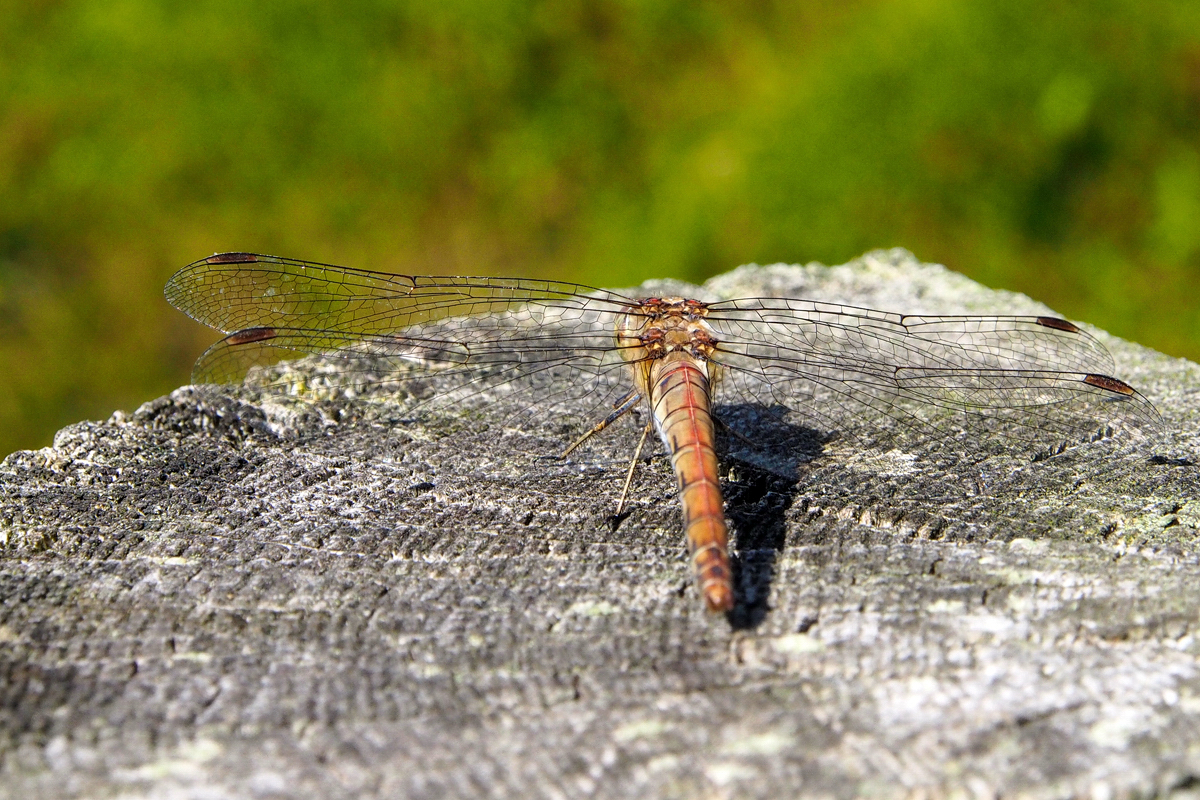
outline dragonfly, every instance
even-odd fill
[[[681,502],[684,532],[699,593],[710,612],[729,612],[735,605],[727,523],[719,478],[714,403],[743,403],[809,421],[819,430],[850,433],[871,427],[998,440],[1006,446],[1051,450],[1117,433],[1143,437],[1161,426],[1155,406],[1128,383],[1114,376],[1114,359],[1101,342],[1071,321],[1051,316],[906,315],[798,298],[754,297],[707,302],[680,296],[635,297],[576,283],[526,278],[409,276],[251,253],[221,253],[190,263],[170,278],[164,291],[169,302],[196,320],[226,334],[197,360],[192,382],[226,384],[251,379],[295,387],[295,377],[273,370],[291,359],[316,357],[322,366],[312,375],[371,384],[417,387],[423,375],[438,379],[416,406],[435,410],[505,398],[537,420],[590,403],[604,415],[565,450],[564,455],[635,408],[649,408],[649,417],[625,482],[622,504],[648,432],[656,432],[669,454]]]

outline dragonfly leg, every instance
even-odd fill
[[[742,434],[714,415],[711,417],[723,430],[741,441],[753,450],[757,451],[761,451],[761,445]]]
[[[645,427],[641,436],[628,470],[615,516],[619,519],[623,511],[628,494],[635,468],[646,440],[653,427],[653,423],[649,422]]]
[[[614,411],[573,443],[562,453],[561,457],[565,457],[590,438],[604,429],[628,412],[641,400],[641,394],[635,389],[617,401]]]

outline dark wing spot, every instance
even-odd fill
[[[1103,375],[1097,374],[1087,374],[1084,379],[1083,382],[1089,385],[1108,391],[1124,395],[1131,395],[1135,394],[1135,390],[1128,384],[1118,379]]]
[[[216,254],[205,259],[204,262],[209,264],[248,263],[258,262],[258,258],[255,254],[238,252]]]
[[[242,345],[262,341],[276,337],[277,333],[275,329],[267,327],[258,327],[254,328],[250,328],[235,332],[226,338],[227,343],[231,345]]]
[[[1036,320],[1037,324],[1057,330],[1073,333],[1081,331],[1077,326],[1067,320],[1050,317],[1038,317]]]

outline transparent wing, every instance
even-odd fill
[[[294,386],[297,375],[271,366],[307,354],[321,356],[306,382],[311,389],[315,381],[360,392],[390,390],[424,376],[436,376],[437,386],[425,387],[429,407],[465,402],[489,387],[506,386],[525,410],[583,396],[598,406],[610,401],[627,381],[613,335],[616,317],[636,307],[637,302],[610,292],[569,283],[523,279],[403,276],[255,254],[231,253],[206,258],[184,267],[169,280],[164,294],[171,303],[195,319],[230,334],[203,354],[193,370],[194,383],[234,383],[251,374],[257,383]]]
[[[256,328],[320,329],[351,335],[391,334],[450,317],[483,316],[521,309],[554,308],[557,320],[570,321],[572,309],[581,320],[585,312],[624,311],[637,302],[611,292],[570,283],[529,279],[404,276],[249,253],[227,253],[206,258],[185,266],[169,279],[164,292],[170,303],[199,322],[227,333]]]
[[[297,376],[269,365],[307,353],[320,358],[301,380],[366,391],[411,391],[432,405],[457,403],[499,395],[524,410],[551,411],[566,400],[608,405],[632,386],[613,334],[619,316],[638,313],[639,301],[576,284],[524,279],[400,276],[252,254],[224,254],[189,264],[167,282],[167,299],[194,318],[230,334],[199,359],[193,377],[198,382],[231,383],[252,372],[260,383],[293,385]],[[717,400],[787,407],[824,430],[866,435],[868,431],[900,429],[946,433],[969,431],[1048,448],[1120,428],[1148,434],[1160,425],[1156,410],[1143,396],[1113,376],[1112,356],[1097,340],[1067,321],[1046,317],[904,316],[840,305],[780,298],[751,298],[709,304],[708,320],[719,343],[714,359],[722,368]]]
[[[716,360],[726,368],[725,393],[748,402],[785,406],[837,430],[857,432],[876,426],[883,416],[913,430],[974,430],[1047,447],[1126,429],[1145,434],[1155,431],[1161,422],[1152,404],[1124,382],[1111,377],[1114,367],[1111,356],[1099,341],[1068,321],[1050,317],[910,316],[794,299],[758,298],[711,303],[709,320],[720,342]]]

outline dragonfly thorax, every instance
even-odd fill
[[[699,301],[682,298],[648,298],[620,317],[616,326],[616,337],[625,359],[631,362],[640,362],[661,359],[673,353],[685,354],[705,362],[711,357],[718,342],[712,329],[704,318],[707,314],[707,306]]]
[[[648,298],[618,319],[615,334],[622,356],[643,377],[639,379],[639,388],[644,390],[654,366],[663,367],[668,361],[689,360],[711,380],[715,378],[715,364],[709,363],[719,343],[713,330],[705,318],[708,313],[707,305],[699,301],[682,298]]]

